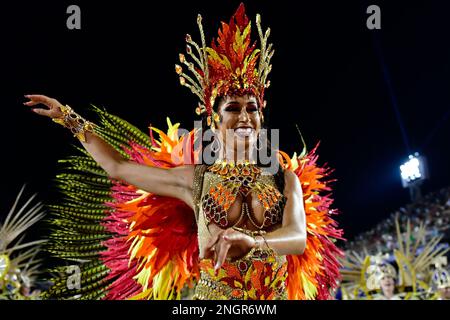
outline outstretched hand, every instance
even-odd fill
[[[206,259],[211,258],[216,262],[214,268],[216,272],[223,264],[227,258],[234,260],[242,257],[250,251],[255,246],[255,240],[248,235],[230,228],[225,230],[220,230],[212,236],[205,248],[205,251],[201,259],[205,258]]]
[[[48,108],[38,107],[40,108],[33,108],[32,111],[40,115],[49,117],[53,119],[56,118],[60,118],[64,115],[61,110],[62,105],[58,100],[48,97],[44,95],[24,95],[31,101],[24,102],[23,104],[30,107],[41,104]]]

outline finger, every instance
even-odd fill
[[[43,95],[35,94],[28,94],[23,96],[31,100],[37,100],[41,101],[50,100],[51,98],[47,96]]]
[[[31,110],[37,114],[44,116],[48,116],[49,118],[50,114],[50,111],[45,109],[40,108],[36,108]]]
[[[218,247],[217,252],[217,260],[215,266],[215,271],[217,271],[223,264],[224,263],[228,253],[229,247],[230,249],[230,244],[224,241],[223,243],[222,241]]]
[[[229,242],[234,242],[242,240],[244,236],[243,234],[236,232],[234,233],[230,233],[223,236],[224,240],[225,240]]]
[[[25,97],[31,100],[31,101],[41,103],[46,105],[50,107],[55,104],[56,100],[52,98],[48,97],[44,95],[25,95]]]
[[[214,234],[210,239],[207,244],[205,248],[208,250],[210,250],[212,246],[213,247],[216,244],[220,237],[221,234],[223,234],[219,232],[219,233]]]
[[[40,102],[34,101],[29,101],[22,103],[27,106],[33,106],[39,104],[40,104]]]
[[[202,256],[200,256],[201,259],[205,258],[206,259],[210,258],[213,256],[214,252],[214,246],[217,242],[219,239],[219,237],[220,233],[213,234],[204,248],[204,251]]]

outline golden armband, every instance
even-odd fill
[[[63,117],[51,119],[55,122],[69,129],[74,135],[76,137],[82,142],[86,142],[86,133],[89,132],[94,133],[94,124],[86,120],[76,113],[68,105],[64,106],[61,106],[60,109],[63,114]]]

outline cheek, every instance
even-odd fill
[[[259,115],[259,113],[258,113],[252,117],[252,120],[254,127],[258,129],[262,127],[261,118]]]

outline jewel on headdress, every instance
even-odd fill
[[[210,47],[207,47],[203,30],[201,14],[197,15],[197,23],[199,28],[201,43],[195,43],[190,34],[186,34],[185,39],[187,43],[186,52],[192,62],[188,62],[183,54],[178,55],[181,63],[187,65],[188,69],[195,77],[190,77],[180,68],[176,67],[177,74],[182,75],[184,79],[180,79],[180,83],[188,88],[199,97],[204,106],[204,111],[200,107],[201,114],[205,111],[208,116],[213,116],[209,121],[216,120],[212,109],[217,98],[232,94],[241,95],[250,94],[257,97],[259,105],[262,111],[264,91],[270,84],[266,79],[271,70],[270,61],[273,54],[272,45],[267,43],[271,29],[262,30],[260,14],[256,16],[257,29],[260,40],[260,48],[256,48],[256,43],[251,41],[251,22],[245,14],[245,8],[242,3],[231,18],[229,23],[222,22],[217,39],[213,39]]]
[[[175,67],[176,72],[177,74],[181,74],[182,72],[182,67],[181,66],[176,64]]]
[[[198,106],[195,110],[196,114],[199,115],[201,114],[201,108],[199,107]]]
[[[256,23],[259,24],[261,23],[261,18],[260,14],[257,14],[256,17]]]
[[[179,80],[181,85],[184,86],[186,82],[185,83],[185,78],[184,77],[180,77]]]
[[[219,122],[220,120],[220,118],[218,114],[216,113],[213,114],[214,120],[215,122]]]
[[[208,116],[207,119],[207,125],[210,126],[211,126],[211,116]]]

